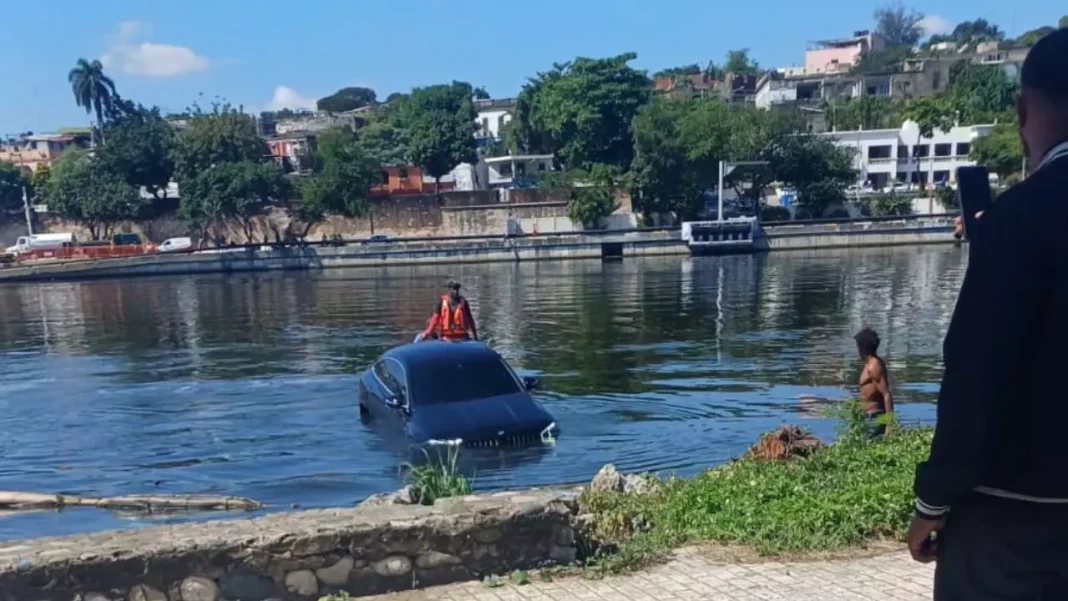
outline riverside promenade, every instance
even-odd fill
[[[729,563],[713,559],[700,549],[688,549],[678,553],[672,561],[635,574],[592,580],[577,576],[558,578],[551,582],[541,582],[532,577],[529,584],[518,586],[502,578],[500,586],[491,588],[477,581],[375,597],[379,601],[701,601],[709,600],[746,601],[786,600],[795,601],[927,601],[932,597],[933,565],[913,562],[906,552],[900,551],[865,558],[802,562]]]

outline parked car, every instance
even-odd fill
[[[387,422],[391,431],[403,436],[416,445],[461,445],[466,447],[507,446],[544,443],[555,439],[558,429],[552,417],[530,394],[538,384],[535,378],[520,378],[500,355],[481,342],[452,342],[430,341],[405,345],[386,352],[362,373],[358,386],[358,401],[362,417]]]
[[[379,243],[390,242],[393,240],[390,236],[382,234],[376,234],[369,237],[363,241],[364,244],[371,243]]]
[[[193,246],[192,239],[189,237],[178,237],[176,238],[171,238],[166,240],[159,246],[158,250],[160,253],[177,252],[192,250]]]

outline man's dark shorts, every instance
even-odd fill
[[[865,430],[866,434],[869,439],[875,439],[881,437],[885,434],[887,427],[885,423],[880,423],[878,419],[886,414],[883,412],[876,412],[874,413],[868,413],[865,422]]]

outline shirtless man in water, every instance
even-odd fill
[[[885,424],[875,424],[875,419],[882,415],[894,412],[892,392],[890,390],[889,377],[885,362],[877,353],[880,342],[877,332],[865,327],[854,336],[860,357],[864,364],[859,379],[859,388],[860,396],[869,420],[868,433],[872,438],[884,435],[886,428]]]

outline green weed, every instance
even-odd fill
[[[746,457],[710,470],[690,479],[672,479],[657,493],[639,496],[610,493],[584,493],[580,500],[586,511],[595,514],[594,532],[589,533],[599,549],[588,561],[593,568],[610,571],[638,565],[682,544],[705,541],[746,546],[764,555],[834,550],[879,540],[902,540],[912,513],[912,484],[915,465],[927,456],[932,434],[930,429],[904,428],[891,424],[885,437],[870,441],[864,433],[864,416],[849,405],[842,406],[842,436],[835,443],[816,451],[812,456],[784,461],[757,461]]]
[[[458,465],[459,447],[450,446],[443,457],[439,451],[432,457],[430,452],[424,449],[423,453],[427,460],[425,465],[406,464],[401,468],[412,487],[413,502],[425,505],[432,505],[437,499],[471,494],[471,488],[469,480],[459,472]]]

